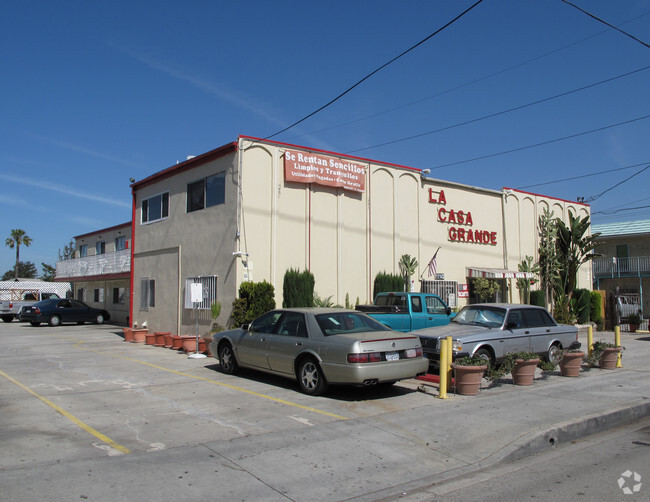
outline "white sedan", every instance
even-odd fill
[[[232,374],[241,366],[296,379],[305,394],[319,395],[325,392],[329,384],[364,385],[390,384],[425,374],[429,364],[423,353],[419,338],[411,334],[395,332],[363,313],[346,309],[324,308],[296,308],[273,310],[263,315],[248,325],[214,334],[210,345],[211,353],[219,359],[223,373]]]

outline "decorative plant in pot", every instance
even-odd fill
[[[466,356],[458,359],[451,365],[455,373],[455,385],[457,393],[463,395],[474,395],[478,394],[483,376],[489,366],[489,362],[482,356],[475,355],[473,356]]]
[[[534,378],[536,368],[541,364],[541,360],[537,354],[529,352],[518,352],[516,353],[510,353],[506,354],[503,361],[499,366],[494,368],[489,367],[486,378],[491,381],[495,382],[509,373],[513,376],[513,384],[525,386],[532,385]]]
[[[550,364],[559,366],[561,375],[568,377],[578,377],[580,372],[585,355],[584,351],[580,350],[580,343],[576,341],[573,345],[566,349],[555,349],[552,353]]]
[[[587,363],[592,367],[597,365],[602,369],[615,369],[619,355],[623,349],[623,347],[618,347],[614,344],[601,341],[593,342],[591,355],[587,357]]]
[[[629,327],[629,331],[633,333],[635,333],[638,329],[642,321],[642,320],[641,316],[637,313],[633,313],[628,316],[627,319]]]

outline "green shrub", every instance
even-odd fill
[[[544,307],[546,307],[545,302],[545,296],[544,291],[538,290],[534,290],[530,292],[530,304],[533,305]]]
[[[265,281],[258,283],[248,281],[241,284],[239,290],[239,297],[233,301],[233,307],[231,315],[231,327],[238,327],[243,324],[247,324],[263,314],[275,308],[274,287],[269,283]]]
[[[287,308],[296,307],[312,307],[313,305],[315,280],[313,274],[306,270],[303,272],[291,268],[285,272],[283,284],[283,307]]]
[[[395,274],[390,274],[386,272],[379,272],[375,278],[373,288],[373,300],[379,293],[388,292],[402,292],[404,289],[404,279],[401,275]]]
[[[597,324],[603,323],[602,312],[602,299],[601,294],[597,291],[590,291],[590,319]]]
[[[575,289],[571,301],[571,310],[573,315],[579,324],[586,324],[590,318],[590,310],[591,300],[590,291],[586,289]]]

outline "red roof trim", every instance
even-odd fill
[[[504,187],[503,190],[510,190],[516,192],[530,195],[540,197],[556,200],[567,203],[585,206],[586,207],[590,207],[590,204],[574,201],[572,201],[551,196],[539,194],[531,192],[524,191],[512,188]]]
[[[115,230],[122,228],[130,227],[131,225],[131,221],[129,221],[129,222],[102,229],[75,236],[74,239],[78,239],[101,233],[103,233]]]
[[[397,168],[420,172],[423,170],[421,169],[402,165],[370,159],[321,149],[303,146],[257,138],[249,136],[241,135],[238,138],[263,143],[268,143],[282,146],[290,148],[296,148],[312,152],[317,152],[338,157],[341,157],[349,159],[354,159],[366,163],[388,166]]]
[[[138,189],[174,175],[202,165],[210,161],[224,156],[230,153],[237,151],[238,146],[238,142],[232,142],[195,157],[160,171],[141,180],[131,184],[131,188]]]

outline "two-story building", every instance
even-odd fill
[[[88,233],[75,236],[75,253],[73,259],[57,261],[55,280],[73,283],[73,296],[93,307],[105,309],[110,313],[110,322],[116,324],[128,324],[130,292],[131,252],[131,221],[122,224]]]
[[[606,291],[608,298],[612,298],[617,293],[622,296],[620,308],[625,310],[627,305],[640,305],[642,312],[647,315],[650,311],[650,220],[639,220],[634,221],[592,225],[592,233],[601,233],[597,240],[598,246],[595,251],[602,256],[593,259],[593,269],[594,289]]]
[[[371,303],[374,278],[380,272],[399,273],[398,262],[404,253],[416,258],[420,266],[413,280],[422,279],[426,286],[443,288],[445,301],[460,306],[467,302],[473,277],[485,277],[499,281],[501,289],[498,300],[519,302],[515,279],[526,276],[516,268],[528,255],[537,259],[538,239],[537,221],[545,209],[567,222],[569,213],[583,218],[591,213],[588,205],[510,189],[492,190],[431,178],[420,169],[293,145],[243,136],[231,143],[168,168],[132,184],[133,202],[132,323],[156,330],[193,332],[195,313],[190,296],[190,284],[202,283],[203,298],[199,305],[201,326],[209,325],[209,305],[216,300],[222,304],[221,325],[226,325],[241,282],[266,280],[275,287],[277,305],[281,305],[284,273],[290,268],[311,271],[315,277],[315,290],[320,296],[342,305],[347,297],[353,302]],[[590,267],[582,267],[579,278],[579,287],[590,287],[592,282]],[[435,255],[435,267],[428,267]]]

